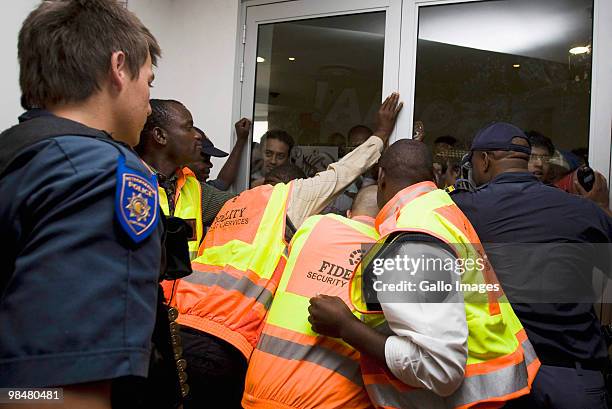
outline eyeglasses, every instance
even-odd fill
[[[538,161],[538,160],[544,163],[549,162],[551,158],[551,156],[549,155],[545,155],[531,154],[529,160],[532,161]]]

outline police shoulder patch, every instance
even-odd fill
[[[157,182],[155,175],[148,176],[137,170],[127,167],[125,161],[125,157],[121,154],[118,159],[116,188],[115,211],[116,216],[121,226],[134,243],[138,243],[145,239],[155,230],[159,217],[159,200]]]

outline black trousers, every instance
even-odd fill
[[[184,409],[226,408],[230,409],[241,408],[241,404],[247,368],[247,361],[243,354],[230,344],[214,336],[188,327],[182,327],[180,333],[183,345],[183,355],[187,362],[186,372],[188,376],[187,383],[190,388],[190,392],[184,403]]]
[[[505,405],[504,409],[603,409],[608,407],[606,402],[607,396],[603,375],[600,371],[582,369],[578,363],[576,368],[572,368],[542,365],[534,381],[531,394],[509,402]]]

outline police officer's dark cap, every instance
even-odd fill
[[[531,149],[529,139],[521,129],[511,124],[503,122],[494,122],[478,131],[473,141],[467,159],[469,162],[474,151],[511,151],[523,153],[530,155]],[[527,142],[528,146],[519,145],[512,142],[513,138],[522,138]]]
[[[203,131],[196,127],[194,127],[198,133],[202,134],[202,144],[201,153],[204,155],[208,155],[214,157],[225,157],[229,155],[229,154],[215,147],[211,140],[207,138]]]

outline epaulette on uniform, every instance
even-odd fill
[[[453,185],[449,186],[444,189],[449,195],[457,194],[461,192],[475,192],[485,188],[488,186],[488,183],[477,187],[473,186],[468,180],[464,179],[460,179]]]

